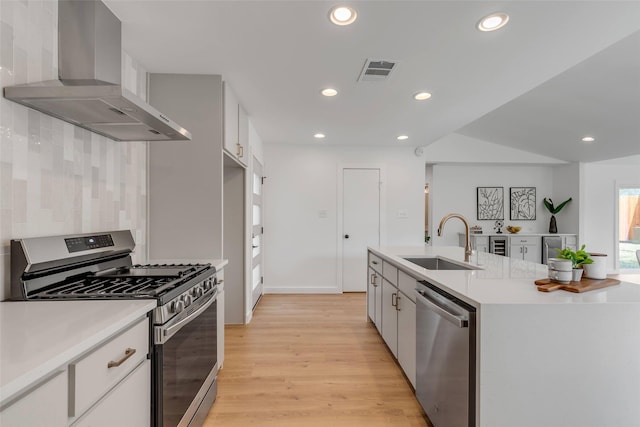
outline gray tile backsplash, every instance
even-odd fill
[[[9,101],[2,97],[0,101],[0,301],[9,297],[9,241],[14,238],[123,229],[132,229],[137,245],[134,262],[144,262],[146,254],[147,157],[147,142],[117,142]],[[0,0],[0,87],[54,79],[57,75],[57,2],[49,0]],[[146,71],[124,52],[122,85],[142,98],[146,99]]]

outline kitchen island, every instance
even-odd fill
[[[382,264],[380,271],[397,269],[400,276],[398,290],[402,291],[402,276],[426,281],[476,309],[475,362],[475,425],[479,427],[585,427],[592,426],[637,427],[640,423],[640,286],[629,283],[579,294],[560,291],[545,293],[537,291],[534,280],[547,278],[547,266],[481,252],[472,254],[470,263],[464,263],[464,249],[456,247],[384,247],[369,249],[369,266],[371,272],[372,262]],[[403,258],[442,257],[475,268],[471,270],[427,270]],[[403,332],[398,329],[398,343]],[[369,305],[375,300],[368,296]]]

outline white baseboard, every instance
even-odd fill
[[[264,294],[337,294],[342,293],[340,289],[336,287],[274,287],[264,287]]]

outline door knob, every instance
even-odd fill
[[[348,239],[349,237],[348,233],[347,235],[346,233],[344,236],[345,239]]]

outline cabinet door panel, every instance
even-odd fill
[[[541,256],[540,247],[537,245],[526,245],[522,248],[524,248],[524,252],[523,257],[524,260],[532,262],[539,263],[541,262]]]
[[[398,349],[397,353],[398,361],[412,385],[415,389],[416,377],[416,304],[407,298],[402,294],[400,294],[398,317],[398,334],[397,338],[398,344]]]
[[[377,329],[380,334],[382,333],[382,319],[383,315],[382,304],[382,298],[383,288],[382,284],[383,282],[382,277],[378,274],[376,274],[376,280],[378,285],[375,289],[375,325]]]
[[[383,279],[382,290],[382,337],[393,354],[393,355],[397,357],[397,326],[398,324],[396,307],[398,290],[390,283],[385,279]]]
[[[379,285],[379,278],[373,269],[369,268],[368,271],[367,298],[367,313],[369,318],[372,322],[376,323],[376,289]]]
[[[249,136],[248,138],[249,131],[249,123],[247,113],[241,105],[238,105],[238,143],[240,147],[236,146],[236,153],[238,158],[243,164],[247,165],[247,158],[249,154]]]
[[[68,394],[67,387],[67,372],[63,371],[44,383],[24,397],[4,409],[0,414],[0,426],[57,427],[62,427],[67,425],[67,398]]]
[[[238,114],[239,114],[237,97],[227,82],[224,82],[224,147],[228,152],[236,157],[237,148],[237,144],[239,140]]]
[[[72,427],[110,427],[114,426],[145,427],[150,426],[150,395],[151,391],[150,360],[146,360],[110,392],[95,406],[88,411],[86,415],[76,422]]]

